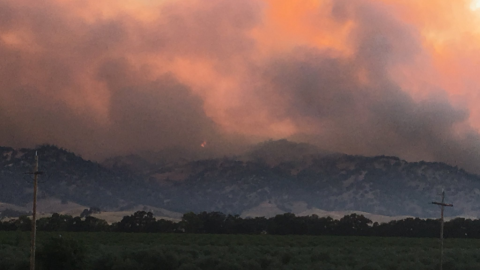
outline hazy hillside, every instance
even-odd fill
[[[37,151],[40,158],[40,166],[39,170],[45,172],[40,177],[38,199],[44,199],[50,197],[59,198],[65,202],[70,201],[85,205],[92,205],[101,206],[106,208],[117,207],[141,195],[146,189],[143,180],[126,172],[118,172],[107,169],[96,163],[85,160],[75,154],[53,146],[42,146],[37,149],[21,149],[17,150],[5,147],[0,148],[0,202],[22,205],[31,202],[33,189],[32,176],[25,174],[32,171],[33,167],[35,151]]]
[[[447,200],[456,206],[447,212],[452,214],[477,215],[480,209],[477,199],[480,192],[480,179],[476,176],[459,169],[439,163],[408,163],[394,157],[365,157],[341,155],[313,157],[298,162],[284,162],[272,167],[264,163],[223,159],[197,161],[181,167],[173,167],[156,177],[170,183],[169,190],[170,195],[163,207],[171,207],[178,211],[185,209],[237,212],[256,206],[266,201],[274,204],[283,211],[292,211],[296,202],[304,202],[307,208],[317,208],[325,210],[355,210],[386,215],[405,215],[428,216],[436,215],[438,208],[428,203],[439,199],[438,193],[444,188],[448,195]],[[178,177],[173,180],[168,178],[171,174]]]
[[[466,215],[475,217],[480,215],[480,178],[461,169],[440,163],[415,162],[409,163],[394,157],[365,157],[325,153],[306,144],[300,144],[284,141],[270,141],[257,146],[244,155],[236,157],[155,163],[136,156],[111,158],[109,166],[100,165],[53,146],[44,146],[38,149],[41,160],[41,170],[48,172],[40,186],[40,198],[53,197],[85,205],[124,210],[137,205],[148,205],[177,212],[196,211],[220,211],[226,213],[249,213],[254,215],[256,210],[288,211],[305,214],[310,210],[342,211],[353,210],[383,215],[437,216],[439,208],[429,203],[439,199],[438,193],[444,188],[447,194],[447,201],[454,204],[455,208],[447,210],[447,215]],[[23,205],[31,201],[31,185],[23,174],[31,169],[34,151],[28,149],[16,150],[9,148],[0,148],[0,202]]]

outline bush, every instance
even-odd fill
[[[231,262],[223,261],[217,265],[214,269],[217,270],[239,270],[243,269],[235,262]]]
[[[331,255],[326,251],[314,251],[311,256],[311,262],[330,262],[331,260]]]
[[[186,263],[188,264],[183,264],[177,269],[180,270],[201,270],[201,268],[197,267],[195,264],[191,263]]]
[[[50,238],[38,251],[37,256],[37,261],[40,269],[51,270],[81,270],[85,269],[86,261],[86,249],[84,245],[74,240],[70,240],[59,237]]]
[[[28,257],[17,249],[15,249],[0,245],[0,269],[25,270],[29,269],[29,264]]]
[[[378,265],[379,264],[373,263],[368,263],[368,264],[363,266],[358,269],[362,270],[380,270],[383,268]]]
[[[136,252],[130,257],[139,263],[142,267],[142,269],[149,270],[153,270],[158,269],[160,265],[162,270],[172,270],[177,269],[180,264],[175,254],[161,250],[146,250],[144,251]]]

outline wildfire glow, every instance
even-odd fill
[[[207,146],[206,138],[215,142],[215,149],[241,141],[302,137],[347,153],[399,155],[414,151],[414,157],[444,161],[455,156],[443,149],[479,149],[480,99],[480,0],[244,0],[240,1],[218,0],[137,0],[72,1],[58,0],[0,0],[0,131],[0,144],[20,147],[45,143],[57,144],[90,157],[100,152],[128,153],[138,149],[161,149],[172,145]],[[419,140],[419,136],[433,137],[437,140]],[[424,102],[433,104],[429,111]]]

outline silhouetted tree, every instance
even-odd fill
[[[370,224],[372,224],[372,221],[366,218],[363,215],[351,214],[345,216],[339,220],[336,227],[335,234],[340,235],[357,235],[361,236],[368,235],[370,231]]]
[[[151,227],[155,225],[156,220],[151,212],[137,211],[133,215],[129,216],[125,216],[119,223],[116,223],[117,230],[123,232],[144,232],[151,231]]]

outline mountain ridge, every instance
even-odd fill
[[[382,156],[366,157],[324,152],[319,149],[310,149],[307,144],[299,144],[283,140],[267,142],[259,145],[248,153],[239,156],[157,163],[137,164],[132,168],[120,158],[110,166],[86,160],[64,149],[49,145],[45,145],[32,149],[16,149],[0,146],[0,202],[23,206],[31,201],[31,181],[25,178],[24,173],[31,170],[35,150],[40,154],[40,169],[47,172],[39,186],[39,199],[57,198],[67,203],[72,202],[82,205],[97,206],[110,211],[133,208],[137,205],[147,205],[179,213],[191,211],[216,211],[235,214],[241,214],[266,202],[270,202],[283,212],[298,212],[301,204],[303,212],[314,209],[321,209],[325,211],[341,211],[352,210],[387,216],[408,216],[429,217],[438,215],[438,209],[429,203],[438,199],[438,193],[445,188],[448,203],[454,203],[454,208],[448,210],[447,215],[480,216],[480,204],[477,200],[480,193],[480,177],[457,167],[437,162],[408,162],[397,157]],[[270,148],[279,151],[269,156]]]

